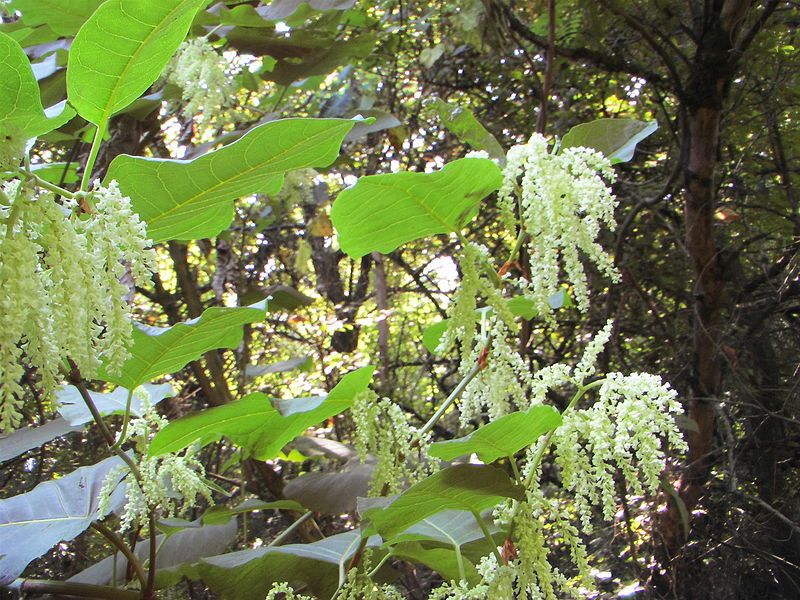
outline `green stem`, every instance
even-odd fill
[[[313,515],[312,511],[307,511],[278,536],[268,544],[268,547],[279,546],[294,533],[299,526]]]
[[[486,523],[479,513],[476,511],[472,511],[472,513],[491,548],[497,560],[497,565],[503,565],[504,562],[499,552],[498,552],[496,543],[490,532]]]
[[[32,172],[27,171],[23,169],[17,169],[15,173],[24,178],[33,181],[35,185],[69,199],[75,199],[76,195],[68,190],[64,189],[64,188],[40,178]]]
[[[459,383],[439,408],[418,433],[422,436],[429,432],[436,424],[448,409],[451,406],[481,369],[481,364],[476,363],[463,379]]]
[[[121,432],[117,440],[111,450],[120,448],[124,442],[126,438],[128,425],[129,423],[131,406],[132,402],[132,398],[134,391],[133,389],[129,389],[128,392],[125,412],[123,418],[123,424]]]
[[[459,574],[460,581],[467,581],[463,557],[461,552],[461,548],[458,544],[454,544],[454,549],[456,556],[457,563]]]
[[[526,231],[524,227],[520,225],[520,230],[514,245],[507,261],[508,264],[514,262],[519,254],[526,236]]]
[[[87,191],[89,185],[101,144],[107,128],[107,122],[104,122],[103,124],[96,126],[95,134],[82,178],[80,188],[81,191]]]
[[[142,586],[146,586],[146,576],[140,561],[123,540],[117,534],[102,523],[98,522],[92,522],[91,527],[104,537],[117,549],[121,552],[132,566],[136,575]]]
[[[378,571],[391,557],[391,553],[387,553],[379,562],[373,570],[369,572],[368,577],[371,579],[376,575]]]

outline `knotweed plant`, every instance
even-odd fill
[[[189,510],[202,498],[212,503],[211,490],[205,479],[204,465],[193,455],[191,448],[182,455],[172,454],[156,457],[147,456],[150,441],[167,423],[167,419],[157,413],[149,404],[150,398],[140,388],[135,392],[146,395],[139,402],[145,408],[143,416],[130,421],[128,441],[132,442],[132,448],[139,458],[137,465],[127,464],[108,474],[100,494],[100,509],[108,512],[106,506],[120,479],[121,470],[125,489],[125,505],[120,511],[120,528],[122,532],[142,526],[156,513],[163,517],[171,517]]]
[[[552,324],[556,320],[553,299],[567,289],[581,313],[588,310],[591,297],[587,272],[589,266],[615,283],[619,278],[613,259],[600,244],[601,232],[614,230],[616,201],[609,187],[615,176],[609,160],[596,150],[584,147],[555,148],[540,134],[508,151],[497,202],[504,224],[516,239],[505,262],[500,265],[487,249],[462,237],[459,259],[461,282],[449,305],[447,326],[436,352],[458,349],[462,381],[421,431],[426,432],[454,406],[459,428],[469,434],[456,440],[468,454],[460,460],[489,464],[508,446],[506,460],[518,489],[517,495],[495,506],[492,522],[504,532],[505,541],[499,546],[483,517],[473,510],[492,552],[477,562],[472,577],[461,574],[432,592],[431,599],[526,598],[554,600],[563,597],[584,597],[594,585],[584,536],[592,532],[597,508],[603,519],[612,521],[617,511],[620,479],[638,496],[657,493],[668,447],[681,452],[686,446],[674,419],[682,411],[675,392],[655,374],[597,373],[598,358],[613,335],[613,321],[609,321],[586,342],[580,359],[538,367],[529,363],[518,350],[519,308]],[[554,422],[527,443],[511,447],[506,438],[524,435],[509,424],[522,413],[541,408],[546,415],[553,396],[571,399]],[[353,414],[358,432],[374,431],[391,422],[392,431],[405,432],[409,426],[402,421],[402,412],[385,400],[357,404]],[[376,471],[372,492],[394,493],[401,482],[389,476],[393,464],[399,479],[409,470],[392,452]],[[556,482],[544,480],[542,462],[550,456],[557,471]],[[383,432],[387,445],[405,455],[405,447],[394,433]],[[427,490],[425,478],[400,495],[398,502]],[[429,456],[452,456],[445,441],[430,445]],[[367,511],[366,516],[381,531],[381,513]],[[519,263],[520,249],[525,248],[529,264]],[[381,447],[377,437],[369,437],[370,447]],[[469,158],[489,161],[485,156],[473,154]]]
[[[156,259],[143,224],[113,180],[103,187],[98,181],[87,193],[69,198],[38,188],[31,179],[14,179],[4,184],[0,196],[0,389],[0,429],[12,429],[18,424],[24,391],[20,383],[25,366],[37,369],[39,388],[48,398],[62,378],[62,365],[55,357],[69,358],[85,376],[94,377],[102,365],[107,373],[118,373],[127,358],[132,333],[128,298],[132,285],[144,285],[149,281]]]

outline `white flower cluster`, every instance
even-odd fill
[[[351,408],[351,415],[356,426],[355,445],[361,461],[365,463],[370,455],[377,460],[370,484],[369,497],[400,493],[408,483],[412,484],[429,474],[430,465],[425,450],[428,445],[428,437],[421,438],[416,429],[409,424],[406,415],[399,406],[386,398],[378,400],[374,392],[368,391],[357,396]]]
[[[313,600],[313,598],[307,595],[297,594],[289,584],[285,582],[275,582],[264,600]]]
[[[546,318],[553,312],[546,300],[559,291],[562,267],[571,285],[579,308],[584,311],[588,308],[589,294],[586,274],[581,259],[582,254],[603,273],[616,282],[619,276],[611,258],[596,241],[602,228],[615,229],[614,211],[617,202],[604,180],[613,181],[615,177],[609,161],[599,152],[583,147],[566,148],[557,154],[550,154],[547,139],[535,133],[526,144],[516,145],[509,150],[503,174],[504,180],[498,198],[505,225],[512,231],[516,225],[515,212],[518,202],[522,224],[528,236],[527,248],[530,256],[531,276],[529,281],[519,279],[514,281],[533,302],[541,315]]]
[[[373,582],[369,576],[362,572],[362,568],[352,568],[347,573],[347,577],[334,597],[335,600],[404,600],[404,596],[389,584],[380,585]],[[362,560],[362,565],[369,562],[368,557],[369,552],[365,551]]]
[[[611,520],[616,512],[617,501],[613,474],[619,469],[636,494],[653,493],[658,487],[660,474],[665,466],[665,456],[662,446],[662,437],[676,450],[686,450],[686,445],[675,423],[675,415],[682,412],[674,391],[657,376],[643,373],[636,373],[626,376],[619,373],[608,374],[598,391],[596,402],[587,408],[569,411],[563,417],[563,423],[555,432],[553,438],[564,487],[574,493],[574,501],[585,531],[591,531],[591,505],[601,506],[604,519]]]
[[[485,366],[465,388],[460,409],[460,425],[465,426],[472,420],[481,418],[485,410],[490,421],[497,419],[517,408],[527,408],[530,402],[529,392],[534,381],[530,369],[518,352],[510,345],[509,340],[511,333],[505,322],[494,313],[484,315],[486,329],[491,332],[491,338],[485,340],[475,348],[470,359],[472,364],[480,359],[480,348],[488,344],[489,350],[485,358]]]
[[[126,472],[126,503],[121,516],[120,531],[125,531],[147,522],[151,509],[158,508],[162,516],[170,517],[178,512],[177,501],[184,500],[184,510],[190,509],[195,503],[198,496],[204,497],[209,503],[213,502],[202,463],[188,451],[183,456],[172,454],[156,457],[147,457],[147,451],[151,438],[167,424],[167,420],[156,413],[155,409],[149,406],[149,397],[142,397],[141,404],[145,409],[144,415],[131,421],[129,427],[135,450],[138,455],[138,467],[140,479],[135,478],[126,466],[119,468]],[[100,493],[100,510],[105,509],[118,479],[119,470],[115,470],[107,475]]]
[[[184,41],[171,61],[167,66],[163,76],[169,82],[181,88],[184,102],[183,114],[187,117],[202,115],[202,120],[207,122],[215,115],[235,101],[236,88],[233,83],[232,74],[228,72],[228,66],[225,60],[215,49],[205,37]]]
[[[121,195],[116,181],[103,188],[96,184],[87,201],[95,207],[90,215],[74,215],[74,206],[59,204],[51,193],[36,193],[18,180],[5,183],[0,208],[0,429],[11,429],[19,423],[23,390],[19,382],[25,362],[37,370],[41,390],[47,395],[53,391],[59,378],[60,357],[70,357],[86,377],[94,376],[102,361],[109,372],[117,371],[127,358],[131,329],[126,299],[130,288],[119,280],[127,275],[125,264],[129,266],[132,284],[145,284],[155,265],[155,255],[146,234],[145,226],[130,208],[130,199]]]

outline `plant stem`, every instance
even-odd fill
[[[107,122],[103,123],[103,124],[96,126],[95,134],[82,178],[80,188],[81,191],[86,191],[88,188],[102,141],[103,137],[105,134],[107,126]]]
[[[497,560],[497,565],[503,565],[505,561],[502,558],[499,552],[498,552],[496,543],[489,530],[485,521],[477,511],[471,511],[474,517],[490,546]]]
[[[131,550],[121,537],[101,522],[94,521],[90,526],[104,537],[116,548],[121,552],[132,566],[142,586],[146,586],[146,576],[143,568],[137,556]],[[117,571],[114,568],[114,573]]]
[[[269,547],[279,546],[295,532],[299,526],[313,515],[312,511],[307,511],[302,515],[277,537],[268,544]]]
[[[515,458],[513,455],[509,455],[508,457],[515,479],[518,484],[522,485],[523,481]]]
[[[157,553],[158,549],[155,512],[155,508],[151,506],[149,514],[149,559],[147,579],[143,594],[143,599],[148,600],[154,597]]]
[[[481,369],[481,365],[477,362],[459,383],[439,408],[423,427],[419,432],[420,436],[424,435],[432,429],[447,410],[451,406]]]
[[[378,563],[376,567],[369,572],[368,577],[371,579],[376,575],[378,571],[391,557],[391,553],[387,553]]]
[[[129,423],[132,398],[134,391],[133,389],[129,389],[128,392],[125,412],[123,418],[123,424],[121,432],[118,438],[113,447],[114,448],[120,448],[126,439],[128,424]]]
[[[108,446],[110,451],[124,461],[138,482],[142,483],[142,477],[138,468],[129,455],[120,448],[115,446],[115,437],[108,428],[94,403],[77,366],[71,359],[67,359],[71,369],[70,376],[71,383],[76,387],[90,412],[95,422],[98,426]]]
[[[76,195],[60,186],[56,185],[45,180],[36,175],[32,172],[21,169],[17,169],[16,174],[21,176],[34,182],[37,186],[69,199],[74,199]]]

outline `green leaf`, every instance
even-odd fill
[[[327,167],[337,158],[342,139],[358,121],[353,120],[300,118],[275,121],[256,127],[235,142],[192,160],[151,159],[124,155],[116,157],[110,166],[106,181],[116,180],[125,194],[131,197],[133,208],[148,225],[148,234],[153,241],[197,239],[214,236],[227,227],[233,218],[233,200],[242,196],[255,193],[274,194],[281,189],[286,171],[310,167]]]
[[[471,158],[457,160],[446,165],[442,170],[432,173],[417,173],[407,172],[363,177],[352,187],[340,193],[331,210],[331,219],[338,233],[340,246],[353,259],[375,251],[386,254],[405,243],[434,234],[457,232],[476,214],[479,201],[500,187],[503,178],[500,169],[492,160]]]
[[[507,306],[515,316],[519,316],[527,320],[531,320],[540,314],[534,302],[524,296],[515,296],[507,301]],[[566,290],[563,289],[548,297],[547,301],[550,307],[554,310],[566,307],[572,306],[570,297]]]
[[[422,339],[424,347],[433,354],[435,354],[443,336],[447,330],[451,321],[450,319],[444,319],[425,328]]]
[[[440,118],[445,126],[462,141],[476,149],[486,151],[491,158],[505,160],[505,153],[502,147],[495,137],[481,124],[470,110],[456,105],[449,104],[437,98],[434,105]]]
[[[605,155],[612,163],[627,162],[632,158],[637,143],[649,136],[658,129],[657,121],[648,122],[630,119],[605,118],[575,126],[561,139],[561,148],[577,147],[581,146],[595,149]]]
[[[67,72],[67,90],[69,100],[81,116],[102,128],[112,115],[132,103],[154,83],[173,54],[184,39],[196,13],[209,0],[108,0],[99,7],[79,30],[70,49]]]
[[[226,523],[231,517],[236,515],[255,511],[270,510],[288,510],[301,512],[305,510],[303,506],[294,500],[281,500],[268,502],[255,499],[248,499],[233,507],[219,506],[215,506],[207,510],[202,518],[202,522],[207,525],[217,525]]]
[[[458,510],[479,513],[508,497],[521,500],[525,497],[523,488],[513,483],[509,477],[501,470],[490,466],[466,464],[453,466],[442,470],[417,483],[404,492],[385,508],[372,508],[365,511],[364,518],[369,520],[384,539],[391,539],[423,519],[446,510]]]
[[[192,579],[200,579],[224,600],[263,600],[274,582],[284,581],[299,582],[307,585],[311,593],[321,598],[331,598],[338,586],[340,573],[358,549],[361,539],[359,532],[351,531],[328,537],[310,544],[293,544],[244,550],[204,559],[191,567],[183,569],[183,574]],[[380,545],[379,538],[372,538],[367,545],[373,547]]]
[[[60,36],[71,37],[75,35],[83,24],[104,0],[12,0],[11,9],[21,12],[21,21],[29,27],[37,27],[43,25],[47,25]]]
[[[43,107],[38,83],[35,77],[30,63],[21,46],[8,35],[0,33],[0,108],[0,133],[5,136],[12,135],[20,135],[26,139],[36,137],[56,129],[71,119],[75,113],[71,108],[64,106],[53,107],[46,112]],[[24,145],[24,138],[20,145]],[[0,142],[6,143],[5,139]]]
[[[88,528],[92,521],[106,516],[98,513],[100,491],[106,476],[113,469],[124,464],[120,458],[112,457],[92,466],[80,468],[61,478],[39,484],[32,491],[0,501],[0,585],[7,585],[20,575],[29,563],[43,554],[60,541],[71,540]],[[112,496],[108,510],[116,510],[125,502],[124,486],[118,486]],[[118,481],[122,479],[123,473],[119,472]]]
[[[477,429],[466,436],[456,439],[433,443],[429,450],[429,455],[445,460],[452,460],[463,455],[476,454],[481,461],[488,464],[505,457],[512,456],[522,449],[532,444],[542,435],[561,425],[561,414],[552,406],[540,405],[532,407],[524,412],[520,411],[508,414]]]
[[[472,585],[480,582],[480,577],[474,565],[452,548],[427,548],[418,542],[405,542],[392,547],[391,555],[400,559],[412,562],[420,563],[435,571],[441,575],[445,581],[460,581],[462,569],[467,582]],[[464,517],[470,520],[475,521],[471,514]],[[461,562],[461,569],[459,569],[459,558]]]
[[[273,459],[286,444],[312,426],[349,408],[357,394],[366,389],[372,375],[374,367],[364,367],[348,374],[325,396],[287,400],[272,400],[262,393],[255,393],[225,405],[205,410],[171,422],[154,437],[149,448],[149,456],[156,456],[179,451],[199,440],[205,444],[225,436],[260,460]]]
[[[242,325],[262,320],[266,313],[264,304],[260,303],[249,307],[213,307],[208,309],[198,318],[166,328],[134,324],[132,345],[129,358],[123,366],[121,374],[113,375],[102,369],[99,378],[132,389],[161,375],[176,372],[209,350],[220,348],[234,348],[242,341]]]

